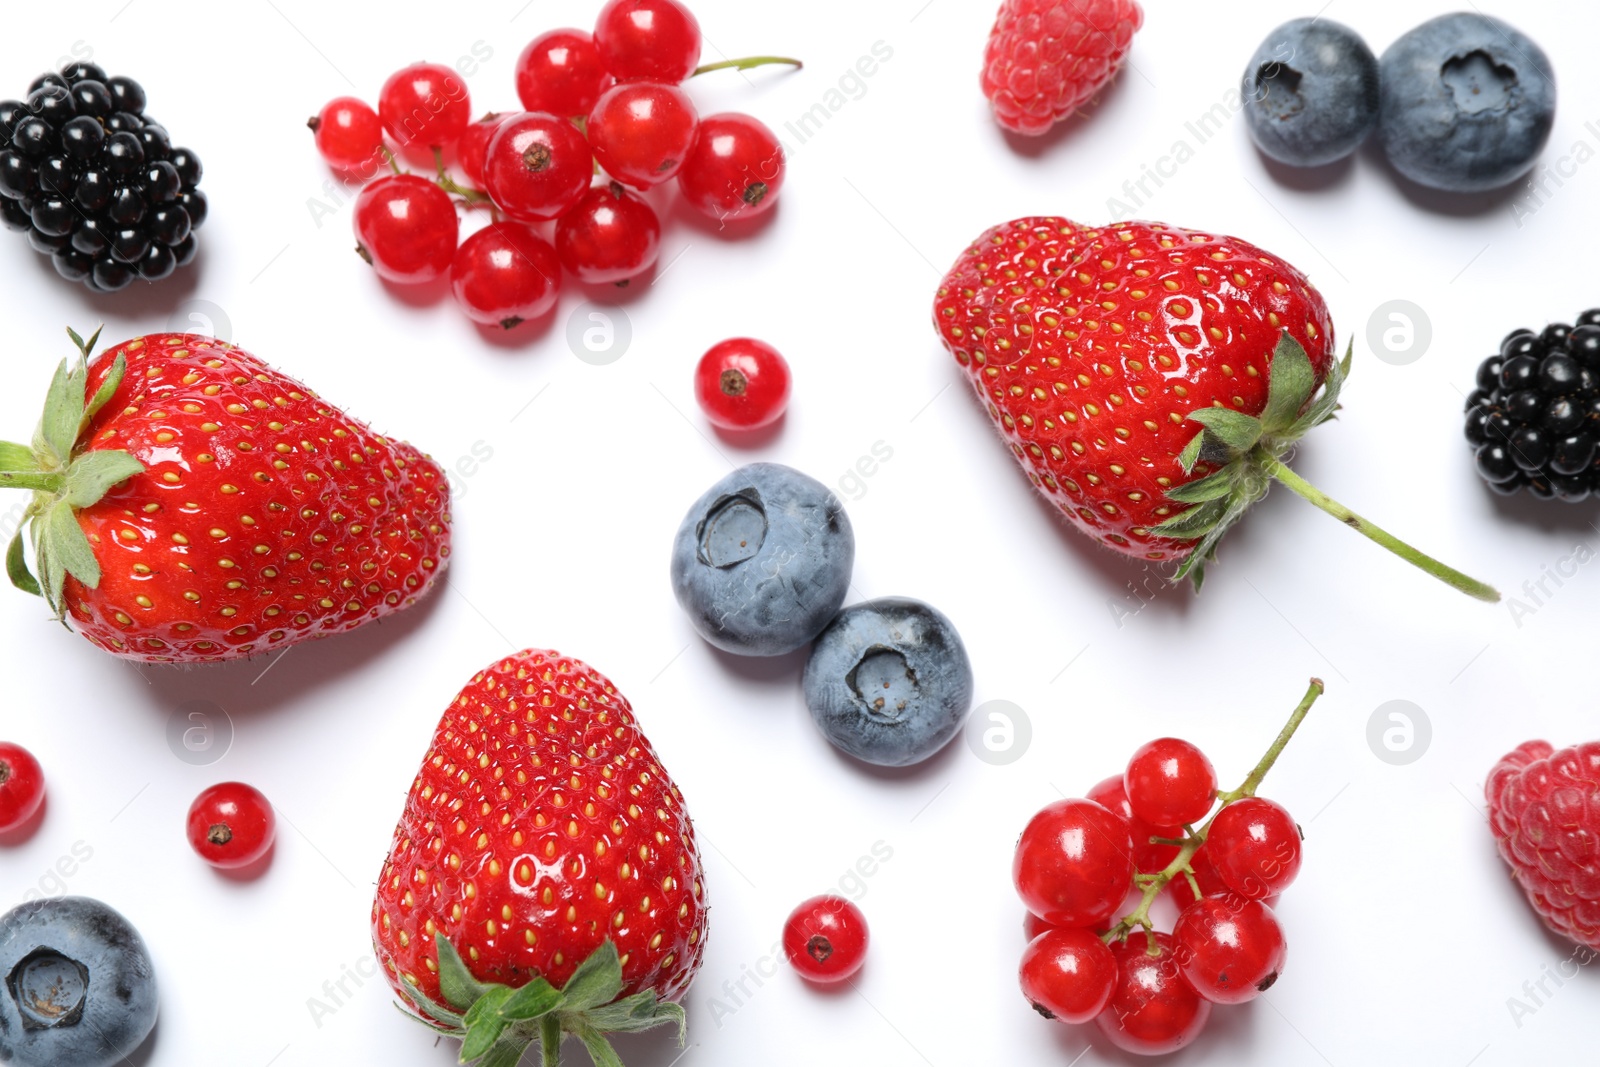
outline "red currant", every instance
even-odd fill
[[[489,143],[483,183],[495,204],[511,218],[525,222],[543,221],[558,218],[580,200],[589,189],[593,175],[593,158],[588,141],[569,120],[544,113],[528,112],[504,119]]]
[[[1128,798],[1134,813],[1153,825],[1176,826],[1198,822],[1208,814],[1214,803],[1217,784],[1215,772],[1209,759],[1192,743],[1173,738],[1163,738],[1147,743],[1137,751],[1129,762],[1124,779]]]
[[[678,83],[689,77],[697,67],[701,50],[701,31],[696,17],[678,0],[610,0],[600,12],[594,34],[594,41],[602,61],[611,74],[623,81],[649,80]]]
[[[519,223],[502,222],[490,224],[467,238],[457,250],[450,270],[453,294],[466,315],[477,323],[509,329],[546,314],[557,304],[560,288],[560,261],[554,249],[528,227]]]
[[[720,221],[756,217],[772,208],[785,179],[786,165],[783,147],[769,128],[751,116],[735,113],[723,113],[701,119],[695,140],[677,177],[686,201],[707,216]]]
[[[383,164],[383,125],[377,113],[366,103],[356,98],[345,96],[330,101],[308,125],[313,131],[317,149],[328,164],[341,170],[370,174]]]
[[[698,402],[710,422],[721,428],[738,431],[751,430],[769,425],[783,415],[790,394],[791,377],[788,363],[778,351],[766,343],[750,338],[734,338],[717,343],[701,357],[695,372],[695,388]]]
[[[1113,1044],[1129,1052],[1144,1055],[1166,1054],[1183,1047],[1203,1030],[1213,1006],[1192,988],[1179,969],[1171,935],[1159,932],[1152,936],[1158,954],[1150,955],[1146,932],[1140,929],[1130,934],[1125,942],[1112,944],[1111,951],[1118,965],[1118,980],[1110,1001],[1095,1021]]]
[[[1206,846],[1202,845],[1194,854],[1188,862],[1201,895],[1196,895],[1187,878],[1180,874],[1169,882],[1167,891],[1181,911],[1202,897],[1228,892],[1228,888],[1211,862]]]
[[[486,114],[468,126],[456,143],[457,160],[463,172],[471,184],[478,186],[483,185],[488,148],[494,134],[506,115],[492,112]]]
[[[589,115],[587,130],[595,159],[610,176],[637,188],[647,188],[667,181],[678,172],[694,142],[698,120],[697,113],[687,94],[675,86],[656,83],[630,83],[614,86],[601,97]]]
[[[44,799],[45,781],[41,766],[31,753],[15,743],[0,742],[0,834],[9,833],[23,827],[38,811]]]
[[[807,900],[794,910],[785,924],[782,940],[784,951],[790,963],[802,977],[817,983],[832,983],[846,980],[856,973],[864,963],[869,941],[869,933],[865,917],[856,905],[841,897],[824,895]]]
[[[575,29],[556,29],[541,35],[528,44],[519,57],[516,66],[516,90],[525,110],[532,112],[544,112],[567,118],[587,115],[611,80],[589,33]]]
[[[1294,881],[1301,864],[1302,838],[1298,827],[1289,812],[1280,805],[1260,797],[1246,797],[1225,806],[1212,822],[1205,847],[1223,882],[1236,893],[1249,898],[1261,899],[1278,895]]]
[[[374,268],[380,277],[397,284],[419,284],[439,279],[449,270],[459,235],[459,223],[453,201],[437,184],[412,174],[385,176],[366,185],[357,197],[354,210],[354,228],[359,243],[357,250]]]
[[[1030,912],[1025,911],[1023,928],[1026,942],[1031,942],[1048,930],[1057,929],[1054,926]]]
[[[425,149],[448,147],[456,141],[471,121],[471,101],[465,82],[449,66],[419,62],[390,75],[380,91],[378,111],[391,139],[402,148]]]
[[[1286,947],[1283,931],[1271,908],[1262,902],[1231,894],[1205,898],[1182,910],[1172,933],[1176,955],[1185,978],[1201,996],[1217,1004],[1239,1004],[1251,1000],[1275,984],[1285,963]]]
[[[1025,906],[1055,926],[1090,927],[1106,923],[1127,895],[1133,879],[1132,844],[1127,821],[1097,803],[1084,799],[1067,799],[1050,804],[1035,815],[1024,830],[1014,853],[1013,882]]]
[[[655,263],[659,253],[661,227],[655,211],[642,199],[614,181],[594,188],[559,220],[556,231],[556,247],[563,265],[582,282],[590,284],[612,283],[622,285],[647,270]]]
[[[1028,945],[1023,954],[1019,975],[1023,993],[1035,1010],[1046,1017],[1073,1024],[1089,1023],[1105,1008],[1117,983],[1118,968],[1111,950],[1090,930],[1054,928],[1046,931]]]
[[[251,786],[236,782],[225,782],[204,790],[191,805],[187,820],[187,835],[192,848],[208,864],[221,869],[235,869],[248,866],[260,860],[271,847],[275,834],[275,816],[272,806],[265,796]]]
[[[1142,873],[1157,873],[1163,871],[1178,854],[1179,846],[1151,843],[1152,836],[1173,840],[1180,838],[1183,832],[1181,827],[1156,827],[1135,816],[1127,799],[1123,777],[1118,775],[1103,780],[1088,792],[1088,798],[1128,820],[1133,841],[1135,868]]]

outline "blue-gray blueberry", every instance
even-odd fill
[[[1553,126],[1557,95],[1554,71],[1544,51],[1528,37],[1501,20],[1475,13],[1455,13],[1434,18],[1405,34],[1385,52],[1380,62],[1381,108],[1379,132],[1383,148],[1397,171],[1423,186],[1451,192],[1480,192],[1504,186],[1529,171],[1546,145]]]
[[[814,721],[832,744],[858,759],[881,766],[904,766],[922,762],[937,752],[959,732],[970,707],[973,690],[972,668],[961,638],[949,619],[930,605],[910,598],[886,597],[850,606],[840,613],[816,640],[803,674],[803,692]]]
[[[1266,37],[1250,60],[1241,85],[1246,118],[1254,142],[1267,156],[1291,166],[1310,167],[1332,163],[1351,154],[1379,123],[1379,61],[1361,36],[1350,28],[1329,19],[1299,18],[1283,24]]]
[[[675,595],[698,632],[710,643],[730,653],[772,657],[792,652],[814,639],[837,613],[849,588],[855,550],[853,530],[842,504],[831,490],[803,473],[779,464],[754,462],[721,479],[694,503],[680,526],[673,545],[671,576]]]
[[[24,903],[0,918],[0,1064],[10,1067],[106,1067],[120,1063],[144,1042],[155,1024],[158,1010],[157,985],[150,955],[140,934],[120,913],[98,901],[81,897],[62,897]]]

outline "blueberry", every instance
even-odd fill
[[[839,498],[819,482],[784,465],[757,462],[737,470],[714,485],[690,508],[675,537],[671,568],[673,590],[697,631],[710,643],[723,650],[744,655],[773,656],[795,651],[817,636],[839,610],[849,586],[855,551],[853,530]]]
[[[1326,19],[1301,18],[1285,23],[1269,34],[1252,56],[1243,78],[1242,94],[1251,135],[1262,152],[1285,164],[1306,167],[1328,164],[1351,154],[1376,126],[1379,109],[1379,74],[1377,58],[1359,34],[1342,24]]]
[[[816,640],[802,676],[805,698],[815,723],[832,744],[855,758],[881,766],[907,766],[930,758],[960,731],[974,693],[972,669],[964,646],[950,619],[929,605],[911,598],[886,597],[854,605],[840,612]]]
[[[158,1007],[153,965],[143,939],[121,914],[96,900],[66,896],[24,903],[0,918],[0,1061],[10,1067],[109,1067],[123,1062],[146,1038],[155,1024]]]
[[[1400,173],[1423,186],[1453,192],[1478,192],[1503,187],[1529,170],[1549,139],[1557,101],[1554,74],[1546,54],[1531,39],[1501,20],[1475,13],[1454,13],[1424,23],[1397,40],[1382,56],[1380,138],[1390,161]]]

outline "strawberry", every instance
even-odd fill
[[[1485,786],[1491,827],[1501,853],[1531,905],[1550,929],[1581,945],[1600,951],[1600,742],[1591,742],[1557,751],[1546,741],[1529,741],[1505,756],[1493,769]]]
[[[1282,461],[1305,431],[1333,417],[1350,360],[1334,360],[1333,329],[1324,301],[1302,273],[1283,260],[1242,240],[1148,222],[1126,222],[1093,229],[1058,217],[1022,218],[987,230],[959,258],[938,288],[934,324],[1036,488],[1078,528],[1113,551],[1138,558],[1179,563],[1175,579],[1190,577],[1198,586],[1222,536],[1278,480],[1345,523],[1455,587],[1483,599],[1498,600],[1496,591],[1417,552],[1307,484]]]
[[[528,650],[503,658],[471,679],[442,717],[409,794],[380,878],[371,916],[375,949],[387,978],[412,1013],[437,1030],[463,1039],[460,1061],[511,1067],[534,1042],[553,1065],[565,1032],[580,1037],[597,1065],[619,1063],[603,1035],[677,1023],[682,1035],[683,1009],[674,1002],[685,992],[703,961],[707,914],[695,835],[681,796],[634,720],[630,704],[607,679],[584,663],[553,651]]]
[[[981,84],[998,123],[1008,131],[1040,136],[1094,97],[1121,69],[1135,33],[1143,23],[1143,12],[1137,0],[1004,0],[987,43]]]
[[[108,652],[146,662],[194,663],[227,660],[362,625],[413,604],[429,591],[449,556],[448,482],[438,466],[411,446],[378,435],[240,348],[196,334],[156,334],[127,341],[89,362],[97,334],[86,344],[69,331],[83,358],[58,367],[32,447],[0,442],[0,484],[34,490],[27,516],[39,579],[27,567],[20,529],[7,554],[8,573],[16,586],[44,597],[58,617]]]

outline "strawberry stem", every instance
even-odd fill
[[[1218,795],[1220,806],[1198,829],[1191,829],[1180,844],[1179,853],[1163,871],[1136,879],[1142,887],[1142,897],[1139,905],[1101,937],[1107,944],[1124,939],[1137,927],[1150,931],[1154,928],[1148,914],[1152,903],[1173,879],[1181,876],[1187,879],[1197,897],[1201,895],[1190,862],[1206,840],[1211,824],[1224,806],[1245,797],[1254,796],[1262,780],[1275,763],[1315,702],[1326,690],[1321,679],[1312,678],[1305,694],[1267,751],[1238,788]],[[1153,938],[1147,938],[1150,954],[1158,956],[1159,950]]]
[[[797,59],[778,56],[754,56],[705,64],[695,69],[689,77],[695,77],[707,73],[725,69],[746,70],[767,65],[789,65],[799,69],[803,68],[803,62]]]
[[[1262,470],[1300,496],[1345,524],[1418,568],[1458,590],[1480,600],[1492,603],[1501,600],[1501,594],[1494,588],[1438,561],[1399,539],[1327,495],[1303,479],[1281,461],[1264,454],[1260,458]]]

